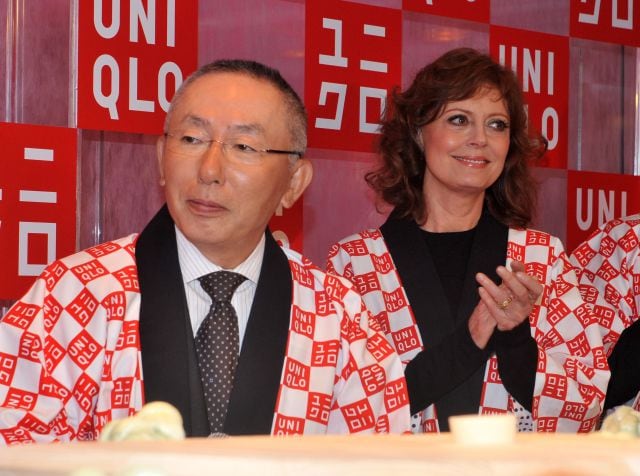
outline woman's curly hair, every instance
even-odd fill
[[[489,210],[496,219],[509,226],[524,228],[530,224],[535,213],[537,185],[532,177],[529,164],[531,160],[542,156],[546,150],[546,141],[543,137],[531,138],[527,130],[527,116],[518,80],[513,72],[497,63],[487,55],[470,48],[460,48],[449,51],[419,71],[410,87],[404,93],[395,88],[383,120],[379,145],[382,164],[379,168],[367,174],[365,179],[375,192],[386,202],[394,206],[396,216],[412,218],[422,224],[426,218],[423,188],[426,163],[423,151],[418,141],[418,130],[437,119],[448,103],[468,99],[484,88],[495,88],[505,102],[509,116],[510,143],[503,172],[487,190],[485,200]]]

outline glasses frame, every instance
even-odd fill
[[[303,152],[297,151],[284,150],[276,149],[254,149],[256,152],[269,154],[288,155],[295,155],[300,159],[304,156]],[[209,147],[213,142],[220,144],[220,146],[224,148],[225,145],[232,145],[228,143],[217,139],[210,139],[204,140],[198,139],[205,143],[208,143]],[[168,132],[164,132],[163,134],[165,137],[171,137],[175,139],[180,139],[179,136]]]

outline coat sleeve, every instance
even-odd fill
[[[75,438],[76,432],[70,424],[70,420],[83,420],[80,414],[71,415],[67,414],[64,402],[73,397],[70,391],[51,376],[47,370],[66,350],[47,335],[46,329],[56,311],[61,305],[46,291],[46,274],[41,276],[22,299],[14,304],[0,322],[0,443],[9,444],[27,442],[69,441]]]
[[[332,407],[328,425],[328,433],[409,433],[410,425],[409,401],[401,360],[379,330],[364,305],[360,296],[346,280],[327,274],[325,287],[334,295],[332,300],[335,312],[341,316],[341,362],[336,371],[336,379]]]
[[[528,272],[537,276],[545,284],[543,293],[534,307],[531,320],[539,350],[539,355],[533,403],[533,415],[539,431],[586,432],[593,430],[599,419],[610,375],[597,320],[590,307],[583,300],[579,291],[575,268],[571,264],[559,239],[551,237],[546,264],[527,259]]]

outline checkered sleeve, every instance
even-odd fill
[[[105,422],[134,413],[143,404],[138,336],[139,291],[133,253],[132,236],[118,241],[106,243],[54,262],[47,267],[24,297],[13,306],[0,322],[0,443],[45,442],[95,439]]]
[[[585,432],[593,430],[600,416],[610,374],[608,368],[597,321],[591,309],[583,300],[580,293],[575,269],[569,260],[559,239],[545,233],[525,229],[520,234],[520,245],[510,240],[509,257],[525,261],[528,273],[538,278],[544,285],[544,289],[530,317],[535,338],[538,344],[539,354],[533,405],[533,414],[538,431]]]
[[[64,401],[67,391],[52,379],[47,378],[47,363],[52,361],[58,353],[63,351],[47,339],[45,330],[47,315],[47,306],[56,305],[49,302],[46,306],[47,296],[45,278],[41,277],[34,284],[25,296],[9,310],[0,323],[0,442],[7,444],[26,442],[68,441],[76,437],[64,411]]]
[[[391,433],[401,433],[408,432],[410,427],[410,415],[408,393],[401,361],[393,348],[375,326],[370,314],[364,305],[361,298],[347,281],[327,274],[327,284],[331,287],[336,287],[336,283],[347,287],[341,299],[333,304],[337,313],[342,314],[342,327],[341,344],[343,357],[342,366],[338,368],[332,419],[330,419],[330,431],[337,429],[341,432],[355,433],[360,432]]]
[[[325,272],[314,266],[306,259],[295,256],[291,250],[286,250],[290,257],[294,286],[291,325],[285,363],[274,423],[273,434],[300,434],[403,433],[408,431],[410,417],[406,384],[400,359],[382,334],[372,327],[372,318],[354,287],[348,280]]]
[[[640,214],[610,221],[591,234],[585,241],[576,247],[570,258],[579,273],[580,290],[584,300],[592,306],[599,323],[606,355],[610,355],[622,332],[640,317]]]

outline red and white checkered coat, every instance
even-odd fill
[[[545,287],[530,316],[532,334],[538,345],[539,353],[533,400],[533,418],[538,431],[588,432],[594,428],[600,415],[609,377],[609,373],[596,321],[590,310],[581,298],[574,269],[569,262],[560,239],[543,232],[510,229],[508,236],[507,264],[511,259],[525,262],[527,274],[536,276]],[[367,306],[386,333],[387,338],[395,347],[405,365],[424,348],[412,309],[392,258],[380,230],[376,229],[349,236],[332,247],[329,256],[328,271],[347,277],[356,284]],[[500,413],[512,411],[517,404],[520,412],[525,411],[508,393],[501,382],[498,372],[496,355],[490,358],[485,376],[479,413]],[[420,414],[423,431],[439,431],[433,404]]]
[[[585,301],[592,304],[600,325],[606,356],[610,355],[622,332],[640,317],[640,214],[609,221],[593,233],[572,252],[571,259],[578,269],[581,292]],[[633,404],[636,409],[640,409],[640,395]]]
[[[136,234],[103,244],[57,261],[48,266],[27,294],[9,310],[0,323],[0,443],[39,442],[95,439],[107,421],[135,414],[145,402],[138,325],[140,298],[134,252]],[[407,432],[410,424],[408,397],[401,362],[383,336],[369,327],[369,316],[360,297],[347,280],[328,275],[292,250],[284,249],[293,275],[292,310],[284,366],[281,377],[272,430],[272,434],[297,434],[377,432]]]

